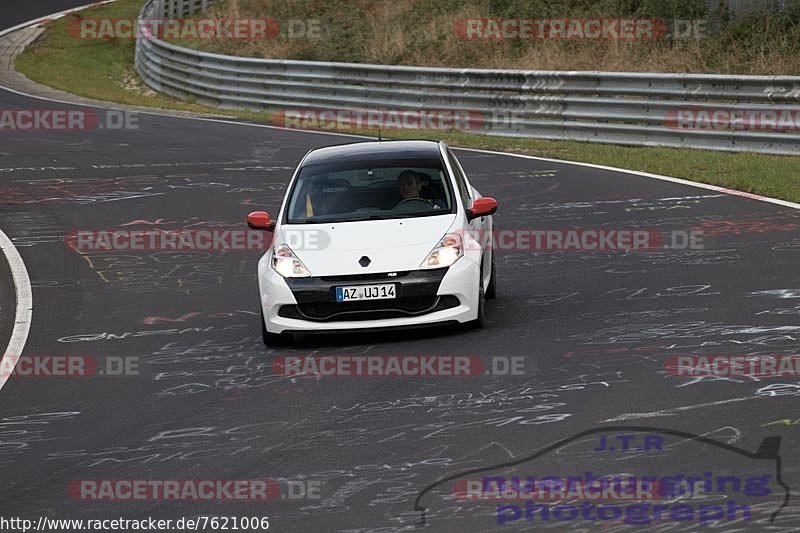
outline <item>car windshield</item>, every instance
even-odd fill
[[[289,199],[286,220],[289,224],[337,222],[431,216],[453,213],[454,204],[452,191],[441,160],[434,157],[418,157],[414,158],[382,159],[375,161],[343,161],[304,165],[294,183]]]

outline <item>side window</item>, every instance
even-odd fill
[[[447,152],[449,163],[453,171],[458,190],[465,208],[469,208],[471,205],[471,199],[466,180],[454,155],[448,147]]]

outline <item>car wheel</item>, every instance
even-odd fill
[[[479,298],[477,315],[476,319],[470,322],[469,325],[471,329],[480,329],[484,327],[485,323],[485,298],[482,269],[479,276],[479,281],[478,294]]]
[[[265,319],[263,313],[263,309],[262,307],[260,320],[261,326],[262,338],[264,345],[276,347],[281,346],[285,346],[291,343],[292,339],[291,335],[286,333],[278,334],[274,334],[267,331],[265,323]]]
[[[489,283],[486,290],[486,299],[496,299],[496,272],[494,252],[493,250],[492,254],[491,267],[491,274]]]

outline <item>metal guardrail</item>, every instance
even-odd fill
[[[331,110],[431,110],[484,113],[490,126],[479,131],[484,134],[636,145],[663,146],[800,155],[800,77],[506,70],[437,68],[261,59],[221,55],[180,47],[151,36],[137,39],[135,67],[147,85],[155,90],[183,99],[223,108]],[[674,124],[677,112],[700,109],[725,113],[790,109],[796,121],[787,130],[705,129],[681,129]],[[214,0],[150,0],[140,12],[140,20],[187,17],[206,9]]]

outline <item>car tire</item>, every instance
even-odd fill
[[[291,343],[292,339],[291,335],[286,333],[278,334],[274,334],[267,331],[265,323],[265,319],[263,313],[263,308],[262,308],[260,317],[262,338],[264,345],[274,347],[285,346]]]
[[[494,251],[492,252],[491,267],[491,274],[489,283],[486,290],[485,299],[496,299],[496,271],[495,262]]]
[[[469,327],[472,329],[480,329],[484,327],[485,323],[485,295],[483,283],[483,270],[482,267],[479,276],[478,299],[478,308],[476,320],[469,322]]]

